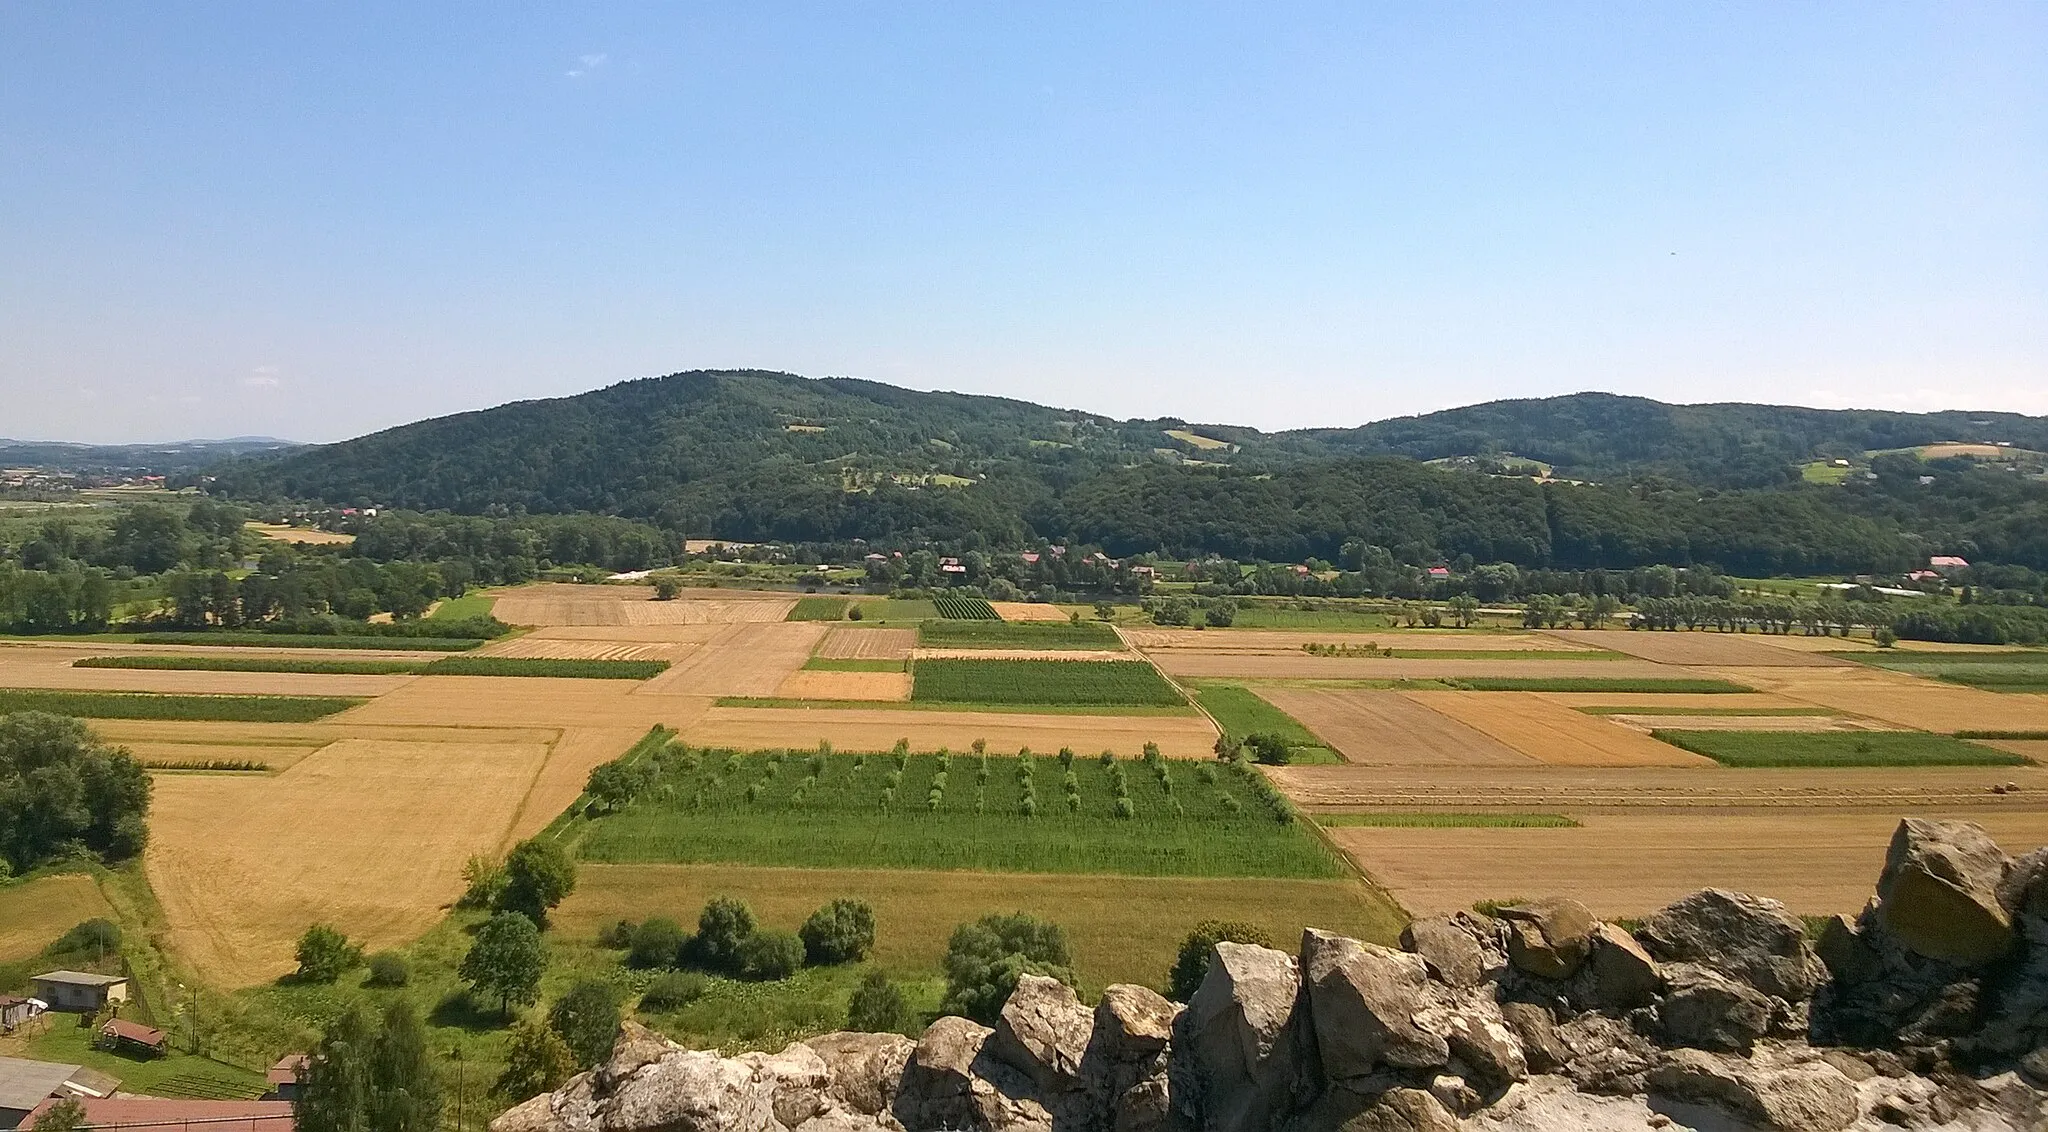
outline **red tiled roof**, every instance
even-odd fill
[[[116,1018],[110,1020],[101,1027],[100,1033],[151,1046],[160,1045],[164,1040],[164,1034],[159,1030],[150,1027]]]
[[[267,1071],[266,1076],[268,1083],[275,1085],[287,1084],[296,1082],[299,1071],[306,1065],[309,1057],[305,1054],[291,1054],[282,1058]]]
[[[295,1132],[291,1103],[280,1101],[232,1101],[123,1097],[119,1098],[80,1098],[86,1121],[97,1130],[166,1128],[197,1132]],[[54,1098],[39,1104],[23,1122],[23,1127],[32,1127],[38,1117],[57,1102]]]

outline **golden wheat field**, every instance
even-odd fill
[[[1403,693],[1421,705],[1459,721],[1538,761],[1559,766],[1641,767],[1648,766],[1713,766],[1712,761],[1653,739],[1644,734],[1542,698],[1541,694],[1512,692],[1486,693],[1418,691]]]
[[[779,622],[731,625],[676,662],[668,671],[635,687],[635,693],[644,698],[667,696],[775,696],[785,680],[800,670],[827,629],[817,622]]]
[[[16,884],[0,887],[0,964],[34,956],[77,923],[96,917],[111,917],[114,913],[92,877],[82,874],[59,874],[42,876]]]
[[[1317,656],[1298,651],[1282,653],[1228,653],[1192,650],[1150,650],[1146,654],[1163,671],[1176,676],[1236,679],[1405,680],[1474,677],[1522,677],[1624,679],[1666,679],[1690,675],[1686,671],[1639,660],[1520,660],[1505,651],[1500,659],[1480,658],[1451,659],[1339,657]]]
[[[1527,765],[1537,761],[1474,728],[1431,709],[1398,692],[1260,687],[1257,694],[1299,721],[1351,763],[1363,765],[1430,766],[1456,767],[1496,765]]]
[[[894,672],[804,671],[800,670],[785,678],[775,694],[780,698],[821,700],[909,701],[911,692],[911,678],[908,673]]]
[[[829,629],[816,648],[815,654],[821,658],[842,659],[907,659],[917,644],[917,631],[912,629],[869,629],[835,626]]]
[[[743,749],[815,747],[822,739],[844,751],[881,751],[891,748],[899,738],[908,739],[914,750],[968,750],[976,739],[985,739],[991,752],[1013,752],[1022,747],[1045,753],[1067,746],[1090,753],[1108,749],[1123,757],[1136,757],[1146,742],[1157,742],[1165,756],[1176,758],[1212,758],[1217,732],[1200,716],[1100,716],[938,711],[893,709],[712,707],[682,732],[689,743]]]
[[[1877,813],[1928,810],[2020,811],[2048,806],[2048,767],[2028,766],[1891,768],[1751,769],[1712,767],[1599,768],[1546,766],[1469,768],[1450,776],[1435,768],[1310,765],[1266,768],[1266,772],[1298,804],[1311,811],[1600,812],[1619,810],[1750,812],[1858,810]],[[1993,788],[2019,784],[2020,792],[2008,794]]]
[[[354,535],[311,528],[253,522],[244,523],[245,529],[269,539],[303,545],[350,545],[356,540]]]
[[[1002,620],[1011,622],[1028,621],[1065,622],[1069,619],[1068,612],[1058,606],[1046,603],[1020,602],[991,602],[992,606]]]
[[[1737,668],[1704,670],[1700,673],[1731,680],[1805,703],[1823,706],[1913,729],[1942,732],[1962,730],[2048,730],[2048,696],[1991,692],[1858,665],[1840,669]]]
[[[1843,667],[1852,662],[1808,651],[1772,647],[1764,635],[1731,634],[1714,632],[1683,632],[1600,630],[1551,630],[1549,635],[1559,640],[1619,652],[1656,663],[1679,666],[1734,666]]]
[[[638,626],[780,622],[794,604],[794,596],[726,591],[686,591],[674,600],[656,601],[651,587],[622,585],[541,584],[504,591],[492,610],[501,621],[521,626]]]

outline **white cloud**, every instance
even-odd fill
[[[607,53],[595,53],[577,56],[576,66],[565,72],[565,77],[576,78],[583,77],[604,67],[609,62]]]
[[[275,387],[280,384],[279,367],[266,365],[256,367],[242,379],[242,385],[253,388],[266,388]]]

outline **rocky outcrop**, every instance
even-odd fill
[[[1411,923],[1398,950],[1311,929],[1295,953],[1227,942],[1216,944],[1205,979],[1185,1009],[1142,986],[1112,985],[1092,1008],[1058,980],[1023,975],[993,1027],[947,1016],[917,1038],[840,1032],[737,1058],[683,1049],[630,1022],[607,1063],[501,1115],[491,1132],[939,1132],[1584,1132],[1665,1127],[1830,1132],[1895,1128],[1984,1132],[2048,1127],[2048,850],[2011,861],[1974,826],[1906,821],[1894,838],[1876,898],[1860,916],[1830,919],[1810,944],[1804,924],[1776,902],[1714,889],[1692,894],[1651,916],[1637,932],[1598,922],[1584,906],[1557,899],[1504,908],[1498,920],[1460,914]]]

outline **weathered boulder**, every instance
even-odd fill
[[[1655,1008],[1661,1033],[1671,1044],[1712,1051],[1745,1052],[1767,1032],[1777,1007],[1773,1000],[1754,988],[1723,975],[1713,969],[1689,963],[1674,963],[1664,967],[1668,990]]]
[[[1384,1067],[1429,1068],[1446,1065],[1450,1052],[1444,1037],[1417,1026],[1415,1015],[1429,1006],[1427,965],[1420,956],[1391,950],[1311,928],[1304,933],[1301,949],[1301,973],[1306,986],[1310,1016],[1324,1073],[1333,1083],[1368,1077]]]
[[[772,1090],[748,1064],[707,1052],[684,1050],[667,1054],[637,1071],[603,1104],[602,1124],[606,1132],[777,1132]]]
[[[1836,1132],[1858,1120],[1859,1100],[1855,1084],[1825,1060],[1816,1059],[1772,1067],[1697,1050],[1675,1050],[1648,1075],[1650,1091],[1681,1100],[1712,1105],[1750,1125],[1787,1132]]]
[[[830,1073],[829,1095],[838,1104],[851,1111],[872,1116],[886,1115],[891,1111],[903,1070],[915,1048],[913,1040],[898,1034],[881,1034],[841,1031],[808,1039],[804,1042],[826,1063]]]
[[[1610,1015],[1588,1013],[1573,1018],[1558,1027],[1557,1034],[1570,1051],[1562,1072],[1583,1092],[1610,1095],[1628,1095],[1642,1092],[1645,1075],[1658,1059],[1659,1052],[1651,1042],[1627,1023]]]
[[[1461,912],[1450,916],[1436,916],[1414,920],[1404,928],[1399,941],[1402,949],[1421,956],[1436,979],[1454,988],[1468,988],[1478,986],[1488,971],[1488,954],[1477,937],[1480,929],[1469,914]]]
[[[515,1105],[491,1121],[488,1127],[490,1132],[543,1132],[559,1126],[554,1112],[555,1094],[542,1094]]]
[[[1025,973],[1003,1006],[988,1049],[996,1057],[1029,1076],[1040,1091],[1047,1094],[1078,1087],[1081,1064],[1094,1030],[1095,1013],[1081,1004],[1072,988],[1056,979]]]
[[[1574,978],[1570,996],[1573,1002],[1582,1008],[1602,1010],[1627,1010],[1647,1004],[1662,985],[1663,978],[1659,964],[1625,930],[1610,924],[1601,924],[1595,931],[1591,953]]]
[[[1174,1022],[1182,1008],[1152,989],[1134,984],[1114,984],[1105,989],[1094,1013],[1094,1039],[1105,1056],[1122,1061],[1154,1056],[1166,1048],[1171,1039]]]
[[[1571,1059],[1572,1051],[1558,1034],[1554,1017],[1547,1008],[1532,1003],[1508,1002],[1500,1005],[1502,1019],[1516,1038],[1529,1070],[1538,1073],[1552,1073],[1560,1069]]]
[[[1883,970],[1880,958],[1862,938],[1854,920],[1838,913],[1826,921],[1816,943],[1816,953],[1831,977],[1840,984],[1857,984],[1869,980]]]
[[[610,1055],[595,1071],[594,1091],[601,1094],[609,1094],[621,1083],[646,1065],[655,1062],[667,1054],[683,1048],[635,1021],[628,1019],[622,1022]]]
[[[891,1120],[835,1107],[792,1127],[790,1132],[902,1132],[901,1128]]]
[[[1445,1036],[1451,1056],[1450,1066],[1484,1093],[1492,1094],[1528,1077],[1529,1066],[1514,1032],[1495,1011],[1467,1010],[1452,1015]]]
[[[1262,1132],[1291,1107],[1291,1095],[1297,1081],[1299,1052],[1291,1021],[1301,982],[1296,958],[1274,949],[1225,941],[1215,945],[1205,978],[1177,1021],[1175,1031],[1176,1070],[1190,1074],[1192,1088],[1184,1091],[1175,1083],[1176,1104],[1187,1102],[1198,1110],[1205,1132]]]
[[[776,1054],[748,1053],[734,1059],[753,1069],[758,1081],[770,1091],[772,1110],[778,1123],[789,1129],[824,1114],[835,1105],[829,1094],[832,1072],[827,1062],[809,1045],[794,1042]]]
[[[947,1017],[935,1021],[920,1037],[904,1069],[893,1108],[894,1118],[907,1129],[969,1129],[981,1132],[1048,1130],[1053,1126],[1050,1113],[1033,1094],[1031,1083],[1022,1073],[986,1054],[993,1030],[965,1018]]]
[[[1680,899],[1652,916],[1639,933],[1650,954],[1664,961],[1685,961],[1705,965],[1767,994],[1793,1003],[1809,998],[1826,974],[1806,938],[1803,923],[1779,902],[1718,889],[1705,889]]]
[[[1575,974],[1590,952],[1598,923],[1586,906],[1576,900],[1557,898],[1499,909],[1497,915],[1509,925],[1508,954],[1510,963],[1519,970],[1538,977],[1558,980],[1567,979]]]
[[[1370,1096],[1338,1090],[1328,1092],[1287,1126],[1291,1132],[1460,1132],[1459,1119],[1428,1091],[1407,1087],[1392,1087]]]
[[[1988,835],[1975,823],[1908,818],[1895,831],[1878,885],[1878,920],[1886,932],[1920,956],[1970,966],[1986,964],[2007,954],[2013,943],[2012,918],[1998,896],[2011,862]]]

